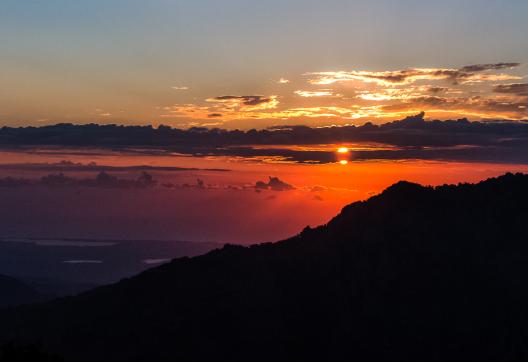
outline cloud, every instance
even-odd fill
[[[121,179],[102,171],[94,178],[76,178],[68,176],[62,173],[53,174],[49,174],[39,179],[34,179],[16,178],[10,177],[0,178],[0,187],[13,187],[36,186],[44,186],[57,188],[62,187],[84,187],[107,188],[117,188],[126,189],[139,188],[143,189],[147,188],[151,188],[157,185],[157,181],[152,176],[146,172],[142,172],[138,178],[134,179]]]
[[[308,98],[317,97],[341,97],[341,95],[340,94],[336,94],[331,90],[310,91],[300,90],[298,90],[294,92],[294,93],[302,97]]]
[[[237,185],[233,185],[229,184],[225,185],[214,184],[206,183],[202,178],[197,178],[195,183],[191,184],[187,183],[179,184],[175,184],[171,182],[167,182],[160,185],[167,189],[177,189],[206,191],[207,190],[223,190],[240,191],[250,189],[255,189],[252,187],[244,187]]]
[[[497,93],[510,94],[521,96],[528,96],[528,83],[517,83],[515,84],[508,84],[496,85],[493,90]]]
[[[10,187],[8,188],[19,187],[30,186],[36,183],[32,180],[23,178],[18,178],[9,176],[7,177],[0,178],[0,187]]]
[[[423,93],[415,88],[411,87],[407,87],[405,88],[390,88],[386,89],[372,90],[358,91],[356,97],[364,100],[371,101],[378,101],[400,100],[418,96]],[[425,89],[421,91],[428,92]]]
[[[470,162],[487,162],[509,164],[528,164],[528,124],[504,122],[470,122],[465,119],[449,121],[426,121],[423,114],[392,122],[380,126],[369,124],[359,127],[337,127],[318,129],[303,127],[285,129],[278,139],[290,139],[292,144],[302,144],[307,142],[320,144],[374,142],[374,146],[351,151],[349,162],[368,160],[407,160],[411,159]],[[336,163],[340,161],[333,146],[326,150],[305,148],[301,150],[285,145],[281,148],[276,146],[269,149],[263,146],[242,148],[221,148],[219,155],[268,159],[273,158],[281,158],[282,162],[317,163]],[[263,181],[256,185],[258,189],[266,189],[269,185]]]
[[[236,110],[253,111],[260,110],[273,109],[277,107],[279,103],[277,96],[269,96],[269,97],[257,95],[255,96],[239,96],[228,95],[224,96],[220,96],[213,98],[207,99],[207,102],[217,103],[221,104],[226,110]]]
[[[306,107],[294,108],[278,112],[274,112],[267,115],[270,118],[280,119],[305,118],[347,118],[351,119],[360,117],[365,114],[360,112],[359,107],[351,107],[324,106],[320,107]]]
[[[459,69],[443,68],[419,68],[391,71],[344,71],[322,72],[313,72],[305,74],[312,77],[308,82],[317,85],[328,85],[341,82],[358,81],[366,83],[374,83],[381,86],[394,86],[411,84],[421,80],[426,80],[430,81],[439,80],[448,80],[455,84],[461,84],[489,81],[497,81],[523,79],[520,77],[507,74],[489,74],[481,72],[489,70],[498,70],[515,67],[521,65],[518,63],[499,63],[495,64],[471,65],[463,67]]]
[[[327,190],[327,188],[323,186],[314,186],[310,188],[310,191],[314,193],[323,192]]]
[[[295,189],[295,187],[281,180],[277,177],[269,177],[269,181],[267,183],[262,181],[258,181],[255,185],[255,189],[258,190],[268,190],[281,192],[286,191],[290,191]]]
[[[99,117],[111,117],[112,115],[112,113],[111,113],[99,108],[95,110],[95,114]]]
[[[273,113],[280,103],[276,95],[267,96],[255,95],[247,96],[225,95],[206,99],[207,105],[185,104],[162,108],[164,112],[161,116],[163,118],[188,118],[198,120],[205,120],[213,118],[222,118],[222,121],[241,119],[259,119],[263,117],[267,114]]]
[[[458,113],[485,118],[501,118],[520,119],[528,117],[528,100],[498,97],[496,98],[490,97],[486,98],[481,96],[463,97],[420,96],[406,98],[400,103],[383,106],[381,112],[396,112],[413,111],[420,109],[437,112],[449,112]]]
[[[284,78],[280,78],[277,82],[279,84],[286,84],[290,83],[290,80]]]
[[[432,94],[436,95],[443,94],[459,94],[462,92],[456,89],[447,87],[425,85],[427,86],[406,86],[402,88],[387,88],[368,90],[361,90],[357,91],[356,97],[366,100],[373,101],[381,101],[404,100],[422,96]]]
[[[173,90],[180,91],[185,91],[190,89],[189,87],[185,86],[175,86],[171,87]]]
[[[98,147],[125,151],[130,147],[135,149],[135,154],[156,155],[177,153],[198,157],[210,156],[239,157],[264,162],[332,163],[339,162],[336,152],[336,145],[345,143],[364,145],[364,147],[351,148],[349,161],[379,159],[397,160],[410,159],[468,161],[528,164],[528,122],[495,121],[471,122],[466,119],[439,121],[426,121],[424,114],[378,125],[368,122],[361,126],[328,127],[316,128],[304,126],[285,126],[269,129],[246,131],[198,128],[185,130],[162,127],[155,129],[151,127],[89,126],[60,125],[35,128],[13,128],[5,127],[0,129],[0,144],[5,149],[10,147],[27,149],[33,145]],[[407,112],[413,108],[454,110],[464,107],[472,107],[472,112],[484,114],[492,110],[504,112],[523,105],[520,101],[515,102],[500,98],[492,100],[480,97],[468,98],[452,98],[436,96],[427,96],[411,100],[412,104],[400,104],[382,107],[381,112]],[[11,186],[31,184],[31,180],[5,178],[0,181],[0,185]],[[60,177],[50,180],[59,185],[79,185],[81,180]],[[257,185],[268,190],[274,183],[262,182]],[[149,140],[152,149],[145,148],[145,139]],[[317,145],[317,147],[298,147],[298,145]],[[77,167],[67,165],[64,170]],[[198,188],[198,183],[187,187]],[[183,185],[171,185],[177,189]],[[89,179],[88,183],[93,184],[95,180]],[[327,149],[320,145],[330,145]]]
[[[162,118],[177,117],[183,117],[195,119],[206,119],[210,118],[208,114],[215,114],[216,109],[206,106],[201,106],[194,104],[179,104],[177,105],[169,106],[163,108],[164,112],[161,116]]]
[[[502,62],[504,63],[486,64],[479,64],[466,66],[461,68],[460,71],[462,72],[469,73],[480,72],[490,70],[496,70],[509,69],[517,67],[521,65],[520,63],[516,63],[512,62],[506,63]]]
[[[307,107],[290,108],[282,110],[264,109],[269,106],[251,107],[243,107],[239,108],[239,105],[234,106],[230,105],[225,107],[206,107],[195,105],[176,105],[165,108],[165,113],[161,115],[161,118],[188,118],[198,120],[211,119],[210,114],[221,115],[223,121],[262,119],[277,119],[281,120],[294,119],[326,118],[355,119],[375,115],[374,109],[370,109],[367,107],[362,108],[352,105],[348,107],[329,106]],[[205,126],[203,123],[194,123],[191,125],[201,126]],[[222,113],[209,113],[216,110],[221,110]]]
[[[420,89],[423,90],[425,92],[436,94],[441,93],[445,93],[450,91],[450,88],[446,87],[432,86],[427,86]]]
[[[302,122],[319,125],[338,124],[347,124],[350,120],[375,119],[379,122],[394,120],[425,110],[437,117],[500,118],[518,120],[526,118],[526,106],[522,100],[507,99],[506,96],[525,96],[526,92],[523,83],[496,84],[523,78],[506,71],[521,65],[513,62],[468,65],[458,68],[415,68],[399,70],[371,71],[354,70],[350,71],[315,72],[304,74],[309,76],[308,82],[317,85],[329,85],[339,83],[339,88],[333,89],[300,89],[293,92],[303,99],[294,98],[287,95],[224,95],[206,99],[202,104],[177,104],[163,109],[160,118],[186,118],[188,123],[178,123],[183,127],[210,125],[211,118],[221,119],[222,124],[241,124],[245,121],[258,120],[294,120],[298,125]],[[351,82],[349,87],[341,84]]]
[[[227,172],[230,170],[224,169],[204,169],[169,166],[151,166],[143,165],[121,166],[117,166],[101,165],[94,162],[86,163],[78,163],[65,160],[53,163],[8,163],[0,164],[0,170],[35,171],[45,171],[57,173],[68,172],[141,172],[150,172],[154,171],[169,172],[200,171]],[[65,156],[68,156],[72,154],[66,153]],[[89,154],[85,154],[87,157]]]
[[[136,179],[131,180],[127,179],[120,179],[103,171],[102,171],[93,179],[78,179],[67,176],[61,173],[59,174],[52,174],[42,177],[40,181],[41,185],[53,187],[76,186],[108,188],[148,188],[153,187],[158,183],[148,172],[142,172],[140,176]]]

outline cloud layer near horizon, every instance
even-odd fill
[[[382,159],[387,160],[417,159],[432,160],[467,161],[528,164],[528,122],[497,121],[493,122],[471,122],[466,119],[446,121],[426,121],[424,113],[380,125],[366,123],[362,126],[325,127],[317,128],[302,126],[284,126],[261,130],[240,131],[236,130],[193,128],[186,130],[176,129],[164,126],[160,128],[87,125],[81,126],[67,124],[37,128],[0,128],[0,147],[4,149],[24,150],[42,146],[93,147],[131,152],[135,154],[163,155],[180,154],[198,157],[214,156],[239,157],[246,159],[269,162],[328,163],[344,161]],[[344,145],[353,145],[348,160],[335,157],[337,144]],[[299,148],[299,145],[312,146]]]

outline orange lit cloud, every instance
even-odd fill
[[[278,96],[271,96],[267,97],[263,96],[236,96],[228,95],[226,96],[221,96],[207,99],[207,102],[220,104],[222,109],[229,111],[241,110],[246,111],[256,111],[260,110],[273,109],[279,105]]]
[[[519,83],[515,84],[508,84],[496,85],[494,88],[494,92],[498,93],[511,94],[517,95],[520,96],[527,96],[528,98],[528,83]]]
[[[202,119],[213,118],[212,116],[226,120],[255,119],[280,119],[285,120],[303,118],[335,118],[352,119],[359,118],[372,114],[353,106],[349,107],[306,107],[292,108],[279,111],[238,111],[228,110],[223,113],[211,114],[212,108],[208,107],[203,107],[196,105],[189,104],[187,105],[177,105],[165,108],[165,113],[161,116],[164,118],[185,117],[193,119]]]
[[[312,77],[308,82],[315,85],[329,85],[342,82],[357,81],[368,83],[374,83],[381,86],[393,86],[411,84],[421,80],[426,80],[430,81],[439,80],[448,80],[455,84],[463,84],[490,81],[518,80],[523,78],[517,76],[506,74],[501,74],[481,73],[483,72],[514,68],[520,65],[519,63],[499,63],[495,64],[475,65],[463,67],[459,69],[443,68],[420,68],[392,71],[380,71],[376,72],[366,71],[347,71],[325,72],[315,72],[305,74]]]
[[[413,98],[428,94],[432,94],[436,95],[441,94],[462,94],[461,90],[446,87],[434,86],[423,86],[417,87],[411,86],[407,86],[403,88],[384,88],[372,90],[363,90],[357,91],[356,97],[368,101],[379,101],[402,100]]]
[[[497,63],[472,65],[459,68],[418,68],[405,70],[372,72],[364,71],[312,72],[307,82],[313,85],[307,90],[300,89],[292,92],[299,97],[292,97],[291,90],[281,91],[277,87],[275,95],[227,95],[211,97],[195,104],[178,104],[163,108],[162,118],[183,118],[193,125],[218,124],[225,124],[235,120],[237,125],[243,125],[244,120],[248,120],[248,127],[252,127],[252,120],[269,120],[274,125],[278,125],[277,120],[299,124],[323,126],[337,124],[349,124],[351,120],[358,122],[372,120],[377,123],[398,119],[427,110],[429,117],[465,117],[475,119],[491,118],[519,120],[528,118],[528,83],[505,83],[505,81],[518,80],[524,78],[506,70],[518,67],[518,63]],[[333,89],[312,87],[316,85],[328,85],[333,84]],[[283,84],[290,82],[282,78],[276,83]]]
[[[302,97],[308,98],[317,97],[341,97],[341,95],[340,94],[336,94],[331,90],[310,91],[300,90],[298,90],[294,92],[294,93]]]
[[[401,103],[390,105],[386,105],[382,107],[382,112],[413,112],[419,109],[435,112],[448,112],[468,116],[484,118],[497,118],[522,119],[528,117],[528,99],[522,99],[506,97],[493,97],[485,98],[480,96],[466,97],[451,97],[453,98],[434,96],[422,96],[411,98]]]

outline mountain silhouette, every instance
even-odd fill
[[[24,304],[36,303],[45,300],[45,297],[31,287],[20,281],[14,278],[0,275],[0,308]]]
[[[426,187],[402,181],[367,201],[351,204],[326,225],[306,229],[297,236],[277,243],[246,247],[229,245],[199,257],[179,259],[126,280],[73,297],[38,305],[15,308],[0,312],[0,340],[39,344],[71,361],[364,361],[526,361],[528,355],[528,175],[509,174],[473,185],[467,184]]]

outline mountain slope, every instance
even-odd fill
[[[5,276],[0,275],[0,308],[5,307],[24,304],[34,303],[45,300],[44,296],[39,293],[27,285],[13,278]]]
[[[80,295],[37,306],[18,308],[1,314],[0,337],[41,343],[53,352],[60,352],[69,361],[328,361],[450,361],[456,360],[521,361],[528,357],[528,238],[528,175],[508,175],[477,184],[430,188],[404,182],[398,183],[372,199],[350,205],[326,225],[313,229],[307,228],[298,236],[278,243],[249,247],[228,246],[200,257],[179,259],[130,279]]]

